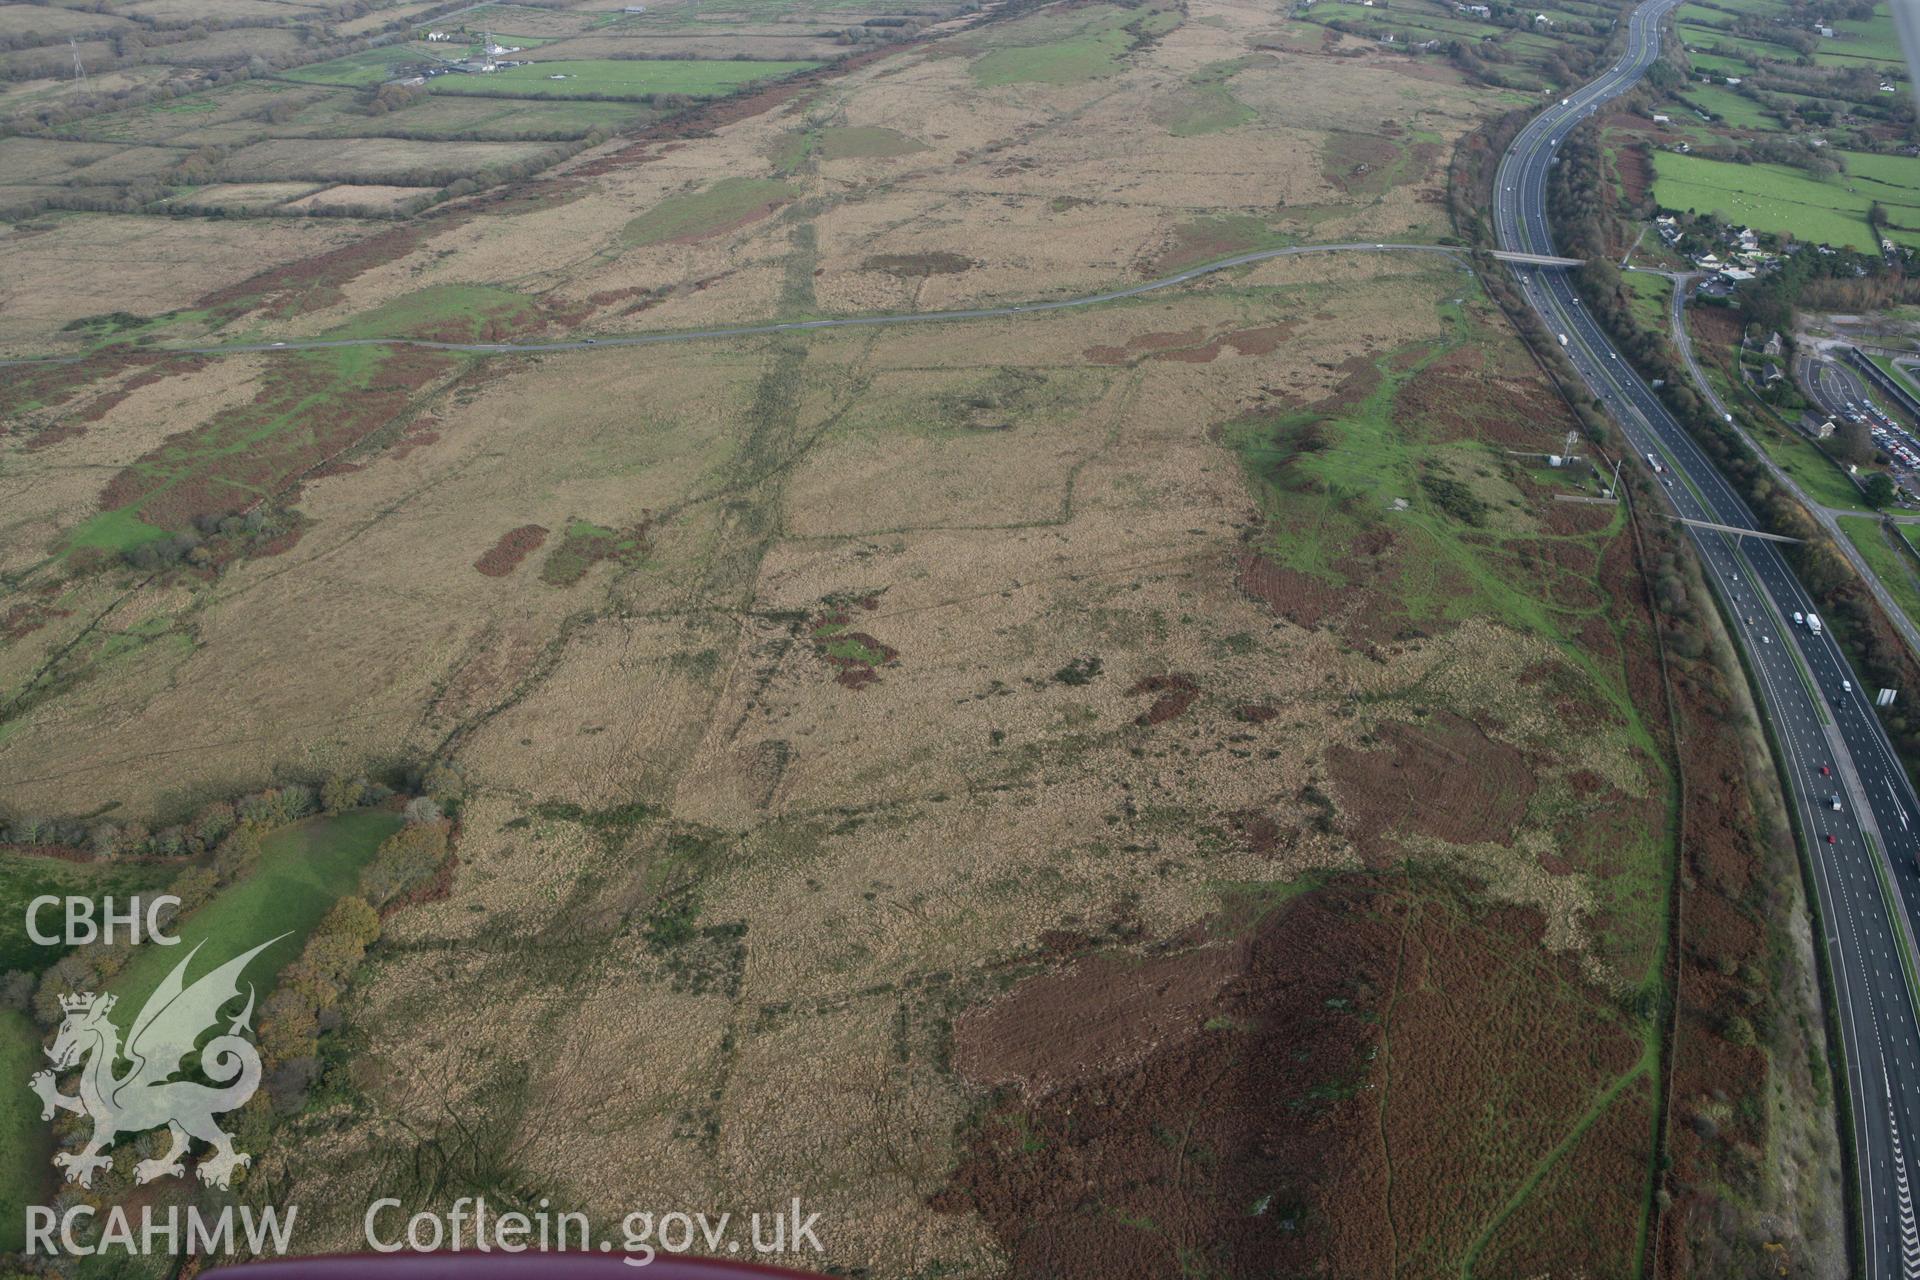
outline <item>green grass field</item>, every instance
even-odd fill
[[[279,934],[291,934],[263,954],[245,976],[264,996],[278,970],[298,955],[306,936],[339,898],[355,888],[361,869],[370,861],[382,841],[402,825],[399,815],[384,811],[357,811],[287,827],[266,838],[258,866],[251,875],[223,891],[180,924],[180,946],[144,948],[108,985],[126,1009],[134,1011],[196,944],[204,944],[188,974],[189,979]]]
[[[1639,325],[1653,332],[1665,332],[1670,326],[1669,307],[1672,285],[1666,277],[1642,272],[1623,272],[1620,276],[1628,294],[1633,312]]]
[[[1910,620],[1920,624],[1920,574],[1913,559],[1906,551],[1892,545],[1878,517],[1839,517],[1843,531],[1879,580]],[[1903,537],[1913,537],[1904,526],[1900,531]]]
[[[1696,70],[1716,75],[1742,77],[1751,75],[1754,69],[1750,64],[1740,59],[1705,53],[1688,53],[1688,60]]]
[[[1869,250],[1876,246],[1864,215],[1874,196],[1850,190],[1841,181],[1818,182],[1796,169],[1770,164],[1745,165],[1659,151],[1654,153],[1656,176],[1653,195],[1664,208],[1722,213],[1735,222],[1766,231],[1789,232],[1799,239]]]
[[[540,62],[486,74],[440,76],[431,81],[432,92],[459,96],[530,95],[565,99],[601,95],[636,99],[648,94],[678,94],[696,97],[722,96],[755,81],[774,79],[818,67],[821,63],[801,61],[689,60],[585,60]]]
[[[1755,432],[1755,436],[1775,462],[1790,475],[1812,500],[1826,506],[1844,509],[1865,509],[1866,503],[1861,493],[1835,462],[1810,441],[1794,433],[1762,428]]]
[[[1744,129],[1766,129],[1778,127],[1780,121],[1757,103],[1728,88],[1715,85],[1702,85],[1696,83],[1689,86],[1682,96],[1688,103],[1724,119],[1729,126]]]
[[[684,236],[703,234],[737,221],[768,204],[791,197],[790,187],[776,180],[736,177],[728,178],[696,192],[670,197],[628,222],[623,232],[624,243],[634,247],[656,244]]]
[[[1920,243],[1915,237],[1920,231],[1920,157],[1844,151],[1841,155],[1848,171],[1844,180],[1861,199],[1880,202],[1886,210],[1890,221],[1889,238],[1906,243]]]
[[[466,134],[481,140],[510,140],[566,133],[581,137],[594,128],[612,132],[652,118],[657,114],[643,104],[558,98],[523,99],[442,94],[433,95],[395,115],[372,117],[344,108],[336,102],[321,103],[295,117],[293,125],[309,129],[313,136],[383,135],[402,128],[410,135]]]
[[[813,152],[823,161],[862,158],[892,158],[927,150],[924,144],[893,129],[880,126],[831,126],[818,130],[813,141]]]
[[[40,1202],[51,1168],[50,1123],[41,1121],[39,1098],[24,1086],[30,1075],[48,1065],[42,1053],[40,1033],[23,1013],[0,1009],[0,1252],[14,1252],[24,1247],[24,1205]]]
[[[397,67],[422,61],[422,56],[406,45],[376,48],[283,72],[281,78],[301,83],[343,86],[360,86],[377,84],[394,77]]]
[[[510,290],[488,285],[436,285],[399,297],[356,315],[351,321],[328,332],[326,336],[342,338],[421,336],[443,341],[482,341],[494,324],[509,323],[534,310],[533,299]]]
[[[179,946],[144,945],[107,986],[122,1002],[115,1019],[124,1029],[165,975],[199,945],[188,980],[279,934],[290,935],[264,953],[244,976],[263,1000],[280,968],[297,956],[309,932],[341,896],[355,889],[360,871],[402,820],[387,811],[358,811],[290,826],[267,837],[257,869],[188,916],[178,927]],[[50,1126],[40,1120],[38,1100],[23,1084],[43,1064],[40,1030],[23,1014],[0,1010],[0,1172],[0,1251],[18,1249],[23,1242],[23,1204],[38,1201],[49,1185]],[[0,859],[0,909],[15,910],[14,899],[40,891],[119,895],[169,881],[180,868],[59,864],[75,874],[19,864],[41,860]]]
[[[1189,76],[1189,92],[1181,100],[1177,109],[1167,120],[1168,131],[1177,136],[1195,136],[1230,129],[1250,122],[1258,117],[1255,111],[1233,96],[1230,85],[1233,76],[1248,66],[1251,60],[1243,58],[1210,64]]]
[[[971,70],[976,82],[987,87],[1020,83],[1072,84],[1103,77],[1117,72],[1135,40],[1126,27],[1138,23],[1145,32],[1162,33],[1179,23],[1178,15],[1162,11],[1138,12],[1103,7],[1066,34],[1029,43],[1011,43],[1024,34],[1051,34],[1058,26],[1052,21],[1012,24],[1002,34],[1007,41],[974,60]]]
[[[1099,30],[1092,30],[1058,41],[1037,45],[994,50],[975,61],[972,71],[976,81],[984,87],[1023,83],[1069,84],[1103,77],[1117,72],[1132,41],[1124,31],[1111,27]]]
[[[1676,29],[1686,44],[1707,49],[1729,49],[1750,61],[1771,61],[1794,62],[1798,56],[1796,51],[1784,45],[1735,35],[1731,33],[1710,28],[1682,24]]]
[[[32,899],[43,894],[85,896],[98,900],[110,896],[119,901],[136,894],[159,890],[176,876],[178,867],[135,863],[75,863],[57,859],[11,854],[0,855],[0,918],[9,923],[0,933],[0,973],[15,970],[42,971],[65,953],[65,948],[39,946],[28,939],[24,925],[26,909]],[[57,910],[44,909],[39,926],[50,933],[62,928]]]
[[[1674,11],[1674,20],[1679,23],[1691,25],[1701,25],[1711,27],[1727,21],[1733,16],[1720,10],[1696,3],[1688,3],[1682,5]]]
[[[1888,12],[1876,12],[1873,17],[1865,20],[1841,19],[1831,23],[1837,34],[1836,40],[1822,40],[1814,60],[1818,65],[1849,67],[1863,65],[1875,70],[1893,70],[1905,68],[1894,22]]]

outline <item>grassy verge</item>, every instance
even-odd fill
[[[1809,498],[1825,507],[1864,509],[1866,504],[1861,492],[1847,477],[1836,462],[1805,437],[1760,426],[1750,432],[1775,462],[1792,477]]]
[[[1871,570],[1909,619],[1920,625],[1920,585],[1911,559],[1906,552],[1892,545],[1882,524],[1876,517],[1839,517],[1839,524],[1850,542],[1859,552]]]

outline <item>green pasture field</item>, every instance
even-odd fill
[[[1441,16],[1423,11],[1403,13],[1394,9],[1384,9],[1337,1],[1333,3],[1316,4],[1309,14],[1313,20],[1339,19],[1380,22],[1397,27],[1411,27],[1453,35],[1479,36],[1500,34],[1507,30],[1494,24],[1479,22],[1469,18]]]
[[[456,95],[527,95],[558,98],[575,98],[596,95],[636,99],[648,94],[679,94],[697,97],[720,96],[757,81],[779,78],[823,65],[805,61],[692,60],[585,60],[540,62],[484,74],[437,76],[431,83],[432,92]],[[556,74],[568,77],[562,81],[548,78]]]
[[[66,947],[43,947],[28,940],[24,924],[28,904],[38,895],[84,896],[97,900],[110,896],[118,902],[133,895],[159,891],[178,874],[178,866],[140,863],[71,862],[61,859],[9,853],[0,855],[0,917],[9,923],[0,933],[0,973],[18,970],[39,973],[65,953]],[[45,909],[40,920],[41,929],[56,933],[61,927],[54,909]]]
[[[992,47],[974,60],[970,69],[977,83],[988,87],[1019,83],[1071,84],[1101,78],[1119,70],[1135,39],[1125,27],[1136,24],[1147,33],[1163,33],[1179,24],[1179,14],[1158,10],[1135,11],[1101,6],[1070,27],[1053,15],[1011,24],[994,33]]]
[[[1682,24],[1676,28],[1684,41],[1706,48],[1724,47],[1738,51],[1750,60],[1794,62],[1799,58],[1797,51],[1785,45],[1741,36],[1711,28],[1690,26]]]
[[[1725,213],[1730,219],[1762,230],[1791,233],[1798,239],[1870,250],[1876,246],[1864,216],[1874,196],[1850,190],[1839,181],[1820,182],[1786,166],[1767,164],[1748,165],[1656,151],[1654,197],[1661,206],[1675,209]],[[1920,224],[1920,210],[1911,220]]]
[[[381,47],[290,70],[281,74],[279,78],[300,83],[346,86],[363,86],[381,83],[394,77],[398,67],[420,63],[424,58],[409,46],[399,45]]]
[[[1733,128],[1762,130],[1779,127],[1780,121],[1758,103],[1724,86],[1695,84],[1688,85],[1682,96],[1686,101],[1722,119]]]
[[[1815,56],[1815,62],[1821,65],[1856,66],[1862,63],[1886,63],[1888,69],[1903,69],[1905,64],[1893,19],[1889,13],[1878,11],[1869,19],[1840,19],[1831,23],[1838,36],[1833,40],[1822,40]]]
[[[6,1082],[0,1089],[0,1252],[16,1252],[25,1246],[25,1205],[38,1201],[51,1173],[51,1125],[41,1119],[41,1104],[37,1095],[25,1086],[33,1072],[47,1067],[38,1030],[25,1014],[12,1010],[0,1010],[0,1081]]]
[[[379,117],[321,106],[293,122],[308,137],[343,137],[390,134],[467,136],[486,141],[509,141],[565,134],[580,138],[596,128],[611,133],[657,117],[653,110],[639,103],[550,98],[527,99],[437,94],[395,113]]]
[[[328,332],[329,339],[404,336],[428,336],[440,341],[480,341],[491,324],[516,320],[534,308],[533,300],[522,294],[492,285],[435,285],[401,296],[359,314],[345,324]]]
[[[1729,76],[1744,77],[1753,75],[1753,67],[1748,63],[1739,59],[1707,53],[1689,53],[1687,56],[1692,66],[1698,71],[1723,77]]]
[[[1674,20],[1679,23],[1695,26],[1713,27],[1731,20],[1735,15],[1699,4],[1690,2],[1681,6],[1674,11]]]
[[[881,126],[831,126],[819,130],[813,145],[814,153],[823,161],[862,158],[892,158],[927,150],[924,144],[893,129]]]
[[[276,831],[264,839],[260,861],[252,873],[225,889],[179,924],[180,946],[143,948],[108,984],[125,1009],[136,1010],[165,977],[197,945],[201,947],[186,977],[191,979],[261,943],[282,934],[288,935],[261,955],[244,976],[264,999],[280,969],[299,954],[307,935],[339,898],[355,890],[361,870],[373,857],[381,843],[403,824],[398,814],[387,811],[363,810],[304,822]]]

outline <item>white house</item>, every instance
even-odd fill
[[[1652,123],[1665,125],[1671,123],[1669,115],[1656,113],[1651,116]]]
[[[430,42],[445,42],[450,41],[454,38],[450,33],[439,31],[429,31],[426,36],[426,40]]]

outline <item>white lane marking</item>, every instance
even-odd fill
[[[1920,1227],[1916,1221],[1894,1106],[1890,1080],[1883,1066],[1882,1073],[1888,1109],[1900,1227],[1903,1280],[1920,1280]]]

